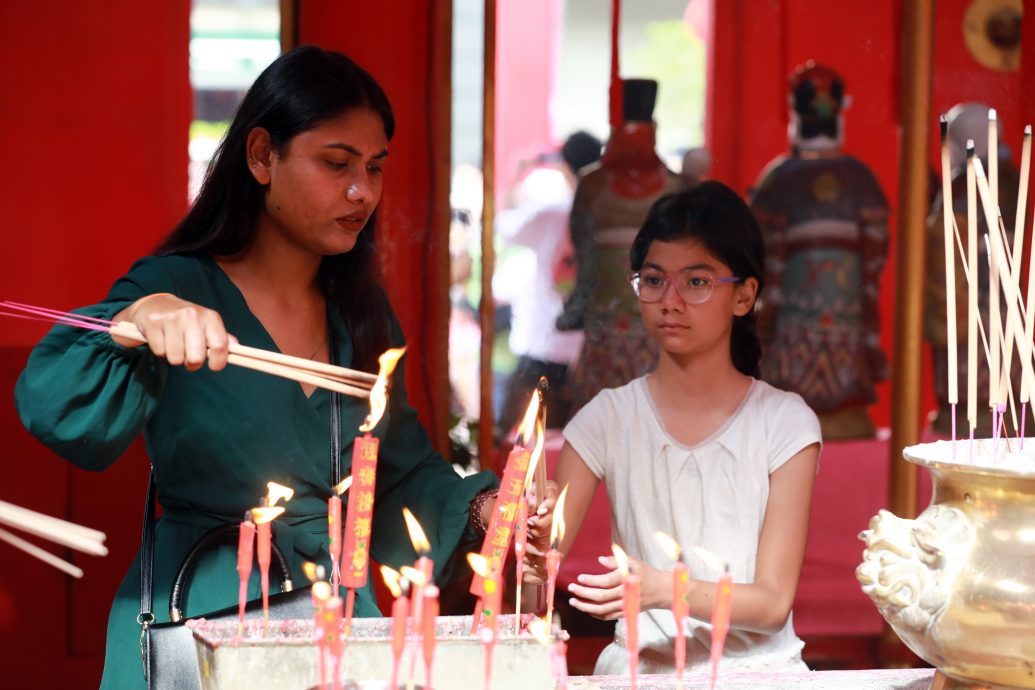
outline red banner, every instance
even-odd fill
[[[490,573],[500,579],[513,534],[518,508],[518,503],[522,494],[531,455],[529,450],[516,446],[509,454],[504,471],[500,490],[480,554],[487,560]],[[469,592],[479,597],[485,597],[484,577],[475,574]]]

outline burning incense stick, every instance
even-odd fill
[[[73,577],[80,578],[83,576],[83,570],[41,548],[5,530],[0,529],[0,540],[1,540],[27,553]]]
[[[77,525],[73,523],[22,508],[0,500],[0,523],[49,540],[61,545],[95,556],[105,556],[109,552],[104,544],[105,537],[104,533]]]

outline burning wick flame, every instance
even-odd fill
[[[271,481],[267,483],[268,492],[267,495],[267,505],[271,507],[276,506],[277,502],[282,499],[286,502],[291,500],[295,493],[294,489]]]
[[[616,544],[612,544],[612,549],[617,565],[618,569],[624,578],[629,577],[630,573],[628,556],[621,547]]]
[[[388,566],[381,565],[380,570],[385,583],[394,598],[400,597],[403,593],[403,584],[405,580],[401,578],[400,573]]]
[[[525,478],[523,489],[527,490],[533,480],[537,466],[543,454],[545,443],[545,427],[541,418],[537,417],[535,424],[536,441],[530,459]],[[537,497],[537,501],[542,501],[544,497]],[[538,400],[537,396],[534,400]]]
[[[332,595],[332,589],[330,584],[325,581],[321,580],[314,583],[311,590],[314,597],[322,601],[329,599]]]
[[[491,594],[495,592],[497,585],[494,578],[490,577],[490,567],[489,560],[480,554],[476,553],[467,553],[467,560],[475,574],[484,578],[484,586],[486,593]]]
[[[553,512],[553,521],[551,527],[550,545],[552,549],[557,549],[564,538],[565,534],[564,508],[568,486],[566,485],[561,492],[559,496]]]
[[[427,539],[421,526],[411,511],[407,508],[403,508],[403,512],[411,542],[416,552],[421,555],[425,555],[431,550],[431,546]]]
[[[545,618],[535,617],[528,621],[527,629],[536,640],[540,643],[547,646],[551,644],[551,627]]]
[[[400,570],[402,577],[407,581],[419,587],[427,584],[427,579],[422,571],[419,570],[410,566],[402,566]]]
[[[670,560],[677,561],[681,561],[681,548],[675,540],[667,534],[659,531],[655,531],[654,536],[656,541],[661,547]]]
[[[520,446],[527,447],[533,433],[535,432],[539,409],[539,396],[537,392],[533,394],[523,419],[517,430]]]
[[[353,477],[350,475],[333,487],[334,493],[339,496],[343,495],[351,486],[353,482]]]
[[[319,566],[310,561],[303,562],[302,569],[304,574],[309,581],[313,583],[324,579],[325,573],[323,566]]]
[[[387,406],[387,392],[388,382],[393,373],[398,362],[405,352],[405,348],[394,348],[386,351],[379,358],[379,372],[369,396],[370,404],[370,413],[359,430],[363,432],[369,432],[375,427],[381,418]]]
[[[282,506],[259,506],[251,509],[253,521],[256,525],[263,524],[271,521],[285,512],[286,508]]]
[[[728,566],[723,563],[715,554],[699,546],[691,546],[691,551],[709,567],[715,570],[716,572],[721,573],[728,569]]]

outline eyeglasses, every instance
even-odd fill
[[[743,279],[739,277],[718,277],[708,271],[697,269],[688,269],[672,274],[652,269],[646,269],[630,275],[629,281],[641,302],[650,303],[662,301],[670,283],[674,285],[679,296],[688,304],[698,304],[706,302],[712,294],[716,284],[736,283]]]

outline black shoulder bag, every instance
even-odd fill
[[[191,631],[183,625],[183,599],[199,557],[212,546],[228,542],[235,543],[239,527],[235,524],[222,525],[206,533],[190,551],[180,567],[170,593],[170,622],[155,624],[152,609],[154,534],[154,504],[156,488],[152,466],[145,506],[140,559],[141,583],[140,591],[141,607],[137,621],[142,627],[140,641],[144,675],[149,690],[202,690],[195,642]],[[280,578],[282,592],[269,596],[269,616],[275,619],[309,619],[313,614],[310,588],[293,589],[289,564],[274,540],[272,547],[272,566]],[[340,393],[331,392],[330,424],[332,485],[339,484],[341,477]],[[237,604],[199,616],[209,620],[235,620],[239,614]],[[246,602],[245,618],[262,617],[262,602],[260,598]],[[331,330],[331,364],[337,364],[336,340]]]

